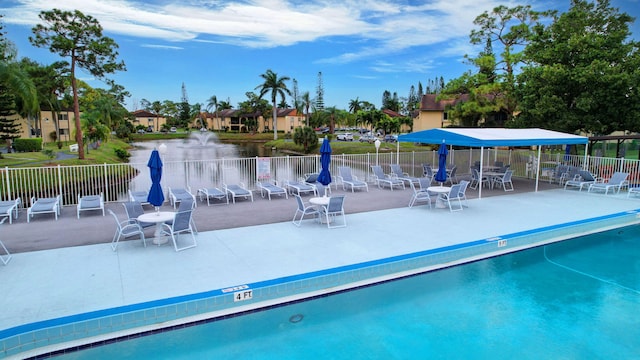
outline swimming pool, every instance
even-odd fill
[[[290,358],[351,358],[407,358],[419,355],[443,358],[635,358],[640,352],[640,319],[636,315],[640,302],[640,226],[633,226],[578,238],[385,283],[226,319],[67,354],[63,359],[110,359],[115,358],[196,359],[249,357],[259,359]]]

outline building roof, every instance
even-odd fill
[[[132,112],[132,114],[136,117],[159,117],[162,115],[158,115],[142,109],[141,110],[137,110]]]
[[[550,145],[569,144],[588,144],[588,137],[536,128],[515,129],[495,128],[439,128],[405,134],[398,137],[398,141],[432,144],[438,144],[443,142],[449,145],[454,145],[474,147],[519,146]]]
[[[453,105],[458,103],[463,102],[468,100],[468,94],[462,94],[458,96],[454,99],[437,100],[438,94],[425,94],[422,96],[420,110],[423,111],[444,111],[447,105]]]

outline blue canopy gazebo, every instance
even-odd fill
[[[538,158],[536,172],[536,183],[535,190],[538,190],[541,150],[542,145],[562,145],[560,144],[572,145],[583,144],[588,146],[588,137],[559,132],[537,128],[511,129],[500,128],[436,128],[428,130],[421,131],[400,135],[397,142],[408,142],[432,144],[440,144],[444,141],[449,146],[454,145],[458,146],[477,147],[481,148],[480,167],[480,178],[482,178],[482,169],[484,148],[488,147],[507,146],[538,146]],[[481,198],[481,193],[482,187],[479,187],[479,198]],[[585,149],[585,157],[587,152]]]

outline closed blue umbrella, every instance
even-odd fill
[[[317,179],[317,181],[326,186],[330,184],[332,180],[331,179],[331,175],[329,169],[331,159],[331,155],[332,151],[329,140],[325,138],[322,145],[320,149],[320,155],[321,153],[320,160],[322,169]]]
[[[435,180],[441,183],[441,184],[447,180],[446,164],[446,160],[448,152],[445,142],[443,141],[439,148],[438,152],[439,158],[438,156],[439,162],[438,170],[435,176]]]
[[[150,175],[152,183],[148,196],[147,201],[156,207],[156,211],[163,203],[165,198],[163,192],[160,182],[161,181],[163,164],[159,154],[158,150],[154,149],[151,154],[150,158],[147,165],[150,170]]]
[[[571,151],[571,145],[566,145],[565,149],[565,153],[564,160],[567,161],[570,159]]]

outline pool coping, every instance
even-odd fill
[[[640,224],[640,208],[601,216],[558,224],[452,245],[352,264],[213,290],[72,315],[20,325],[0,331],[1,352],[0,358],[22,357],[34,357],[103,344],[181,327],[204,321],[213,321],[231,315],[329,294],[492,257],[581,236],[628,226]]]

